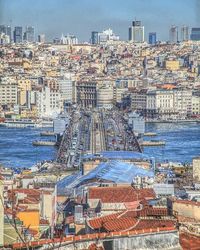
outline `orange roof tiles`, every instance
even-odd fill
[[[183,250],[196,250],[200,249],[200,237],[198,236],[197,236],[187,233],[183,232],[185,233],[180,233],[180,244]]]
[[[139,229],[143,229],[156,228],[160,227],[158,228],[165,227],[174,227],[175,229],[175,222],[171,220],[164,220],[148,219],[141,219],[138,223],[134,229],[138,230]]]
[[[102,203],[118,203],[133,202],[138,200],[147,199],[153,199],[156,197],[155,193],[153,189],[136,189],[130,186],[126,187],[118,186],[116,187],[93,187],[89,188],[89,193],[88,198],[91,199],[100,199]]]
[[[125,231],[133,229],[131,228],[138,229],[144,229],[162,227],[174,227],[174,220],[161,220],[157,219],[157,216],[168,216],[167,209],[158,207],[159,208],[154,208],[149,206],[139,210],[127,210],[123,212],[116,213],[100,217],[92,219],[87,221],[88,226],[92,228],[93,229],[103,229],[110,232],[113,231]],[[154,217],[155,215],[155,219],[148,219],[148,216]],[[140,217],[146,217],[145,219],[141,219]]]
[[[94,219],[89,220],[88,223],[88,224],[91,228],[96,229],[101,228],[102,225],[106,222],[117,218],[121,213],[116,213],[114,214],[108,215],[106,216],[98,217]]]
[[[131,214],[127,215],[129,214],[120,213],[110,215],[101,217],[93,219],[88,221],[88,226],[94,229],[103,229],[107,231],[107,232],[124,231],[134,230],[141,229],[145,229],[163,227],[174,227],[175,229],[175,221],[173,220],[159,220],[155,218],[156,219],[141,219],[136,217],[132,217]]]
[[[115,220],[110,220],[104,223],[102,226],[106,231],[110,232],[113,231],[111,232],[120,231],[125,231],[129,230],[134,227],[136,226],[139,221],[140,220],[135,218],[129,217],[125,217],[123,218],[118,218]]]
[[[193,201],[189,200],[173,200],[173,203],[177,203],[189,205],[200,206],[200,202]]]

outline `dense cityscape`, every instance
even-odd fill
[[[134,19],[127,28],[127,41],[123,40],[110,28],[100,31],[91,31],[91,38],[81,43],[75,34],[63,34],[49,41],[44,33],[36,34],[34,26],[0,25],[0,249],[7,249],[116,250],[151,249],[196,250],[200,249],[200,61],[200,28],[196,27],[170,25],[168,32],[169,36],[168,42],[159,40],[156,30],[147,33],[142,21]]]

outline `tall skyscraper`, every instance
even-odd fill
[[[10,41],[10,43],[12,38],[11,35],[11,27],[6,25],[0,25],[0,34],[4,33],[5,35],[9,36]]]
[[[191,37],[191,40],[196,41],[200,41],[200,28],[192,28],[191,35],[190,39]]]
[[[38,35],[38,42],[41,43],[45,43],[45,34],[42,34]]]
[[[149,44],[154,45],[156,44],[157,40],[156,36],[156,32],[150,32],[149,35]]]
[[[133,26],[129,27],[129,41],[136,42],[136,43],[139,42],[144,42],[144,26],[141,25],[141,21],[134,21],[133,20],[132,25]]]
[[[182,26],[181,29],[181,41],[188,41],[189,39],[189,27],[187,26]]]
[[[30,26],[28,26],[27,25],[26,30],[24,34],[24,40],[28,42],[34,42],[35,40],[34,35],[35,37],[34,31],[34,27]]]
[[[22,27],[20,26],[16,26],[13,33],[14,41],[16,43],[21,43],[22,41]]]
[[[98,38],[99,34],[99,32],[97,31],[92,31],[91,36],[91,43],[94,44],[98,44],[99,40]]]
[[[169,38],[171,43],[177,43],[178,41],[178,27],[173,25],[174,26],[171,26],[169,33]]]

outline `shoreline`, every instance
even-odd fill
[[[200,120],[146,120],[145,123],[200,123]]]

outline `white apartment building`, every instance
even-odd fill
[[[178,114],[178,118],[183,118],[192,113],[192,90],[186,89],[175,89],[174,92],[174,105],[176,110]]]
[[[59,83],[59,88],[61,96],[62,101],[63,101],[72,102],[70,103],[74,102],[75,96],[74,98],[75,94],[75,84],[73,80],[69,79],[61,79],[57,82]]]
[[[0,105],[13,105],[18,103],[18,87],[17,83],[13,83],[5,81],[1,81],[3,82],[0,82]]]
[[[147,118],[170,119],[183,119],[189,115],[194,114],[198,114],[199,110],[199,101],[198,97],[192,97],[192,90],[184,89],[179,89],[167,90],[163,89],[159,90],[156,90],[148,91],[146,95],[146,114]],[[134,110],[144,111],[145,95],[146,94],[142,95],[138,94],[132,96],[132,109]]]
[[[193,115],[199,115],[200,113],[200,96],[193,95],[192,98],[192,111],[191,111]]]
[[[113,86],[112,84],[106,85],[108,84],[105,84],[101,86],[97,89],[97,107],[102,108],[111,109],[113,106]]]
[[[176,111],[174,105],[174,94],[173,90],[154,90],[156,91],[151,91],[147,92],[147,100],[146,113],[148,118],[158,118],[165,119],[174,118],[175,115],[176,117]]]
[[[122,101],[123,94],[128,91],[128,88],[124,88],[116,87],[114,89],[114,98],[113,96],[114,102],[119,103],[123,102]]]
[[[40,93],[38,90],[36,100],[37,109],[39,117],[54,117],[58,115],[63,109],[63,103],[61,99],[61,94],[58,92],[54,90],[52,90],[48,87],[44,87]]]

